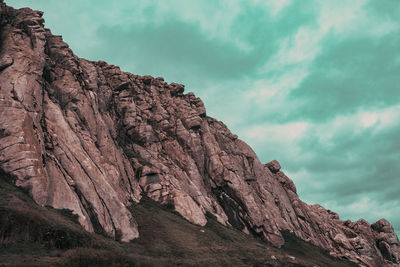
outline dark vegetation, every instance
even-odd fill
[[[145,198],[138,204],[131,205],[131,210],[139,225],[140,238],[128,244],[115,241],[98,234],[91,234],[84,231],[77,222],[77,218],[67,210],[57,210],[50,208],[37,206],[28,195],[10,183],[12,179],[4,173],[0,173],[0,266],[183,266],[338,266],[356,266],[346,262],[337,260],[333,258],[325,251],[302,241],[289,233],[284,233],[287,243],[282,249],[278,249],[253,238],[239,231],[222,226],[212,218],[208,217],[208,224],[204,227],[193,225],[168,208]]]

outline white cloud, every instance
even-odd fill
[[[264,6],[266,7],[269,12],[273,17],[277,15],[287,6],[292,2],[289,0],[266,0],[268,1],[262,0],[253,0],[253,4]]]
[[[361,25],[353,22],[363,20],[365,15],[363,9],[368,0],[355,0],[351,1],[341,0],[336,0],[334,1],[320,1],[321,6],[320,15],[318,19],[319,28],[321,33],[325,34],[331,30],[338,34],[357,28]]]
[[[331,30],[335,33],[336,37],[341,38],[347,37],[354,34],[357,36],[363,35],[373,37],[380,37],[395,31],[399,30],[399,23],[388,18],[387,17],[377,16],[369,11],[366,7],[370,1],[366,0],[356,0],[352,1],[338,0],[333,1],[325,1],[321,2],[321,11],[318,22],[322,31],[326,33]]]
[[[260,159],[263,160],[269,161],[276,158],[278,161],[295,158],[299,156],[305,157],[308,155],[301,155],[302,151],[301,147],[299,146],[299,142],[305,135],[309,128],[308,122],[297,122],[295,123],[279,124],[268,124],[256,125],[245,128],[242,127],[238,132],[239,137],[247,142],[251,147],[255,148],[257,154],[264,156]]]
[[[321,203],[326,207],[324,208],[330,209],[340,214],[342,220],[350,219],[354,221],[363,218],[372,223],[373,223],[381,218],[385,218],[389,220],[393,221],[396,215],[396,214],[400,214],[400,207],[398,201],[393,201],[385,203],[378,202],[371,197],[373,196],[365,196],[358,199],[354,202],[348,205],[342,205],[335,201],[328,201]]]
[[[338,134],[344,132],[352,132],[356,134],[359,134],[366,130],[374,129],[376,135],[380,131],[384,130],[389,127],[400,124],[400,104],[395,106],[378,109],[374,109],[368,110],[361,109],[354,113],[354,114],[338,116],[332,120],[321,124],[314,125],[314,130],[321,136],[325,136],[323,137],[327,140],[323,140],[323,143],[328,142],[328,138],[329,139]]]
[[[381,130],[386,128],[391,127],[400,123],[400,104],[396,106],[391,107],[384,109],[378,110],[377,113],[378,121],[377,130]]]
[[[367,0],[341,1],[316,1],[319,4],[320,10],[316,25],[309,25],[301,27],[293,35],[283,38],[280,42],[280,50],[265,63],[259,70],[259,74],[265,77],[263,82],[267,85],[276,86],[276,81],[284,80],[279,86],[280,90],[289,91],[296,88],[308,75],[310,67],[314,60],[322,51],[322,40],[329,34],[333,32],[338,39],[346,38],[357,33],[357,36],[368,36],[376,38],[398,30],[400,27],[399,23],[386,18],[382,22],[382,18],[369,14],[365,7],[368,2]],[[272,95],[268,87],[263,90],[252,91],[250,95],[256,99],[263,99]],[[285,84],[286,76],[291,76],[291,84]],[[331,73],[328,75],[343,75],[340,73]],[[277,72],[282,76],[277,78]],[[285,1],[284,6],[288,3]]]
[[[309,124],[305,122],[297,122],[293,123],[282,124],[278,124],[270,125],[272,124],[262,125],[256,125],[242,131],[241,136],[245,137],[247,140],[251,140],[257,142],[261,142],[267,139],[276,141],[281,140],[285,142],[292,142],[301,137],[302,137],[309,127]]]
[[[361,114],[360,119],[360,121],[363,127],[367,128],[372,126],[376,124],[379,118],[377,113],[367,112],[363,113],[365,114]]]
[[[275,110],[284,103],[286,102],[286,98],[289,93],[291,89],[297,88],[302,80],[308,75],[308,71],[299,68],[297,69],[289,70],[281,75],[273,76],[269,78],[265,79],[261,79],[254,81],[250,89],[246,95],[246,97],[249,101],[253,101],[261,106],[261,105],[268,106]]]

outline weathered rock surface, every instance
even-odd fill
[[[307,205],[298,198],[294,184],[281,170],[277,160],[263,165],[250,147],[231,133],[223,123],[207,116],[202,101],[192,93],[184,94],[184,86],[176,83],[166,84],[162,78],[144,77],[120,71],[119,67],[100,62],[92,62],[76,57],[59,35],[55,36],[43,26],[42,12],[26,9],[15,10],[0,1],[0,168],[15,177],[15,184],[29,191],[35,201],[40,204],[73,211],[87,231],[99,232],[123,241],[129,241],[139,236],[137,225],[127,207],[145,195],[163,204],[170,205],[187,220],[195,224],[206,225],[206,213],[213,215],[223,225],[232,226],[245,232],[262,238],[278,247],[285,243],[280,230],[289,230],[302,239],[327,249],[335,256],[347,258],[361,266],[398,266],[400,258],[400,243],[390,224],[383,219],[371,225],[364,220],[342,222],[337,214],[318,205]]]

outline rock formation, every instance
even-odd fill
[[[206,214],[213,215],[221,224],[234,227],[280,247],[285,243],[281,230],[288,230],[302,239],[329,250],[333,256],[346,258],[362,266],[397,266],[400,262],[400,243],[390,224],[383,219],[371,225],[363,219],[356,222],[341,221],[337,214],[318,205],[307,205],[298,198],[295,185],[281,170],[277,160],[263,165],[249,146],[231,133],[223,123],[207,116],[202,101],[192,93],[184,94],[184,86],[176,83],[167,84],[162,78],[134,75],[101,61],[93,62],[77,57],[63,40],[45,28],[41,12],[25,8],[16,10],[0,1],[0,168],[15,178],[15,184],[28,191],[38,204],[51,206],[58,209],[68,209],[78,216],[80,224],[88,231],[101,233],[122,241],[129,241],[139,236],[135,219],[127,208],[145,195],[165,205],[169,205],[190,222],[200,225],[207,224]]]

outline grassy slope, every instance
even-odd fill
[[[334,259],[321,249],[306,243],[292,236],[287,236],[288,241],[284,248],[278,249],[261,242],[239,231],[222,226],[213,219],[209,217],[209,223],[204,227],[193,225],[172,211],[148,199],[143,199],[142,203],[131,206],[131,210],[139,225],[140,238],[128,244],[120,243],[102,236],[85,232],[76,222],[75,218],[66,211],[61,211],[37,206],[26,194],[6,181],[9,177],[0,173],[0,266],[178,266],[284,266],[354,266],[348,263]],[[291,260],[289,255],[296,258]],[[276,257],[276,261],[270,257]]]

